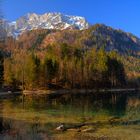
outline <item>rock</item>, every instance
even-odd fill
[[[64,125],[61,125],[57,127],[56,130],[59,131],[63,131],[64,129]]]

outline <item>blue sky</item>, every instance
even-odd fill
[[[140,0],[3,0],[2,4],[2,8],[5,18],[11,21],[13,21],[25,14],[30,12],[30,13],[34,12],[40,14],[42,14],[46,12],[61,12],[65,14],[83,16],[92,24],[99,23],[103,23],[112,27],[124,30],[124,31],[131,32],[136,35],[140,37]]]

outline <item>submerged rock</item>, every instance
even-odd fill
[[[57,127],[56,130],[59,131],[64,131],[65,127],[64,129],[64,125],[61,125]]]

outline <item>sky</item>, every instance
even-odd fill
[[[102,23],[117,29],[121,29],[127,32],[130,32],[139,37],[140,37],[140,0],[4,0],[3,0],[1,4],[4,17],[6,19],[10,21],[14,21],[20,17],[28,13],[34,13],[41,14],[49,12],[60,12],[64,14],[81,16],[85,17],[90,24],[101,23]]]

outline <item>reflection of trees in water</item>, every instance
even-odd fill
[[[50,140],[49,136],[48,135],[48,131],[46,129],[45,124],[40,123],[40,118],[38,117],[34,117],[33,121],[34,122],[28,125],[30,125],[29,130],[30,128],[31,139],[36,140],[42,140],[40,139]]]
[[[37,111],[40,109],[47,109],[47,108],[51,103],[51,102],[48,98],[48,97],[44,95],[45,96],[38,96],[40,97],[35,96],[29,97],[30,96],[24,97],[25,98],[21,100],[22,102],[22,107],[25,109],[33,109]]]
[[[119,92],[121,93],[104,93],[86,94],[67,94],[56,96],[47,96],[27,98],[25,100],[25,104],[27,108],[30,107],[36,109],[34,110],[43,109],[49,109],[66,110],[72,112],[76,111],[74,110],[79,110],[79,112],[83,113],[83,114],[87,112],[90,113],[97,113],[101,111],[107,112],[108,114],[109,115],[116,116],[120,117],[125,115],[129,104],[131,104],[135,105],[137,103],[138,105],[138,101],[134,103],[133,99],[132,97],[136,95],[133,93],[131,97],[130,95],[130,94],[123,92],[125,93]],[[129,98],[129,102],[128,104],[128,100]]]
[[[140,95],[136,95],[138,96],[130,96],[127,100],[127,106],[130,107],[139,107],[140,105]]]
[[[4,118],[0,117],[0,134],[3,130],[3,119]]]
[[[118,94],[117,92],[116,94],[112,95],[114,94],[111,95],[112,97],[111,101],[112,99],[111,103],[112,107],[111,106],[110,114],[114,115],[119,117],[125,115],[126,107],[127,103],[126,105],[127,98],[127,94],[123,93]]]
[[[9,120],[8,122],[7,119],[4,118],[3,115],[4,104],[2,99],[0,99],[0,133],[2,133],[6,131],[11,129],[11,121]]]
[[[129,94],[127,93],[100,93],[96,94],[72,94],[64,95],[60,97],[58,97],[52,100],[52,104],[58,105],[56,106],[62,105],[66,106],[67,105],[72,106],[73,110],[75,108],[78,108],[84,111],[88,111],[99,112],[101,110],[107,111],[110,115],[121,116],[125,115],[127,103],[127,99],[129,96]]]
[[[128,119],[140,119],[140,95],[139,94],[136,96],[132,96],[128,97],[127,102],[126,115]]]
[[[31,131],[32,139],[38,138],[37,137],[37,136],[39,129],[40,126],[39,119],[40,118],[36,117],[35,116],[33,124],[31,124]]]
[[[3,118],[4,117],[0,116],[0,134],[3,130]],[[3,110],[3,102],[4,101],[0,100],[0,114],[2,114]]]

